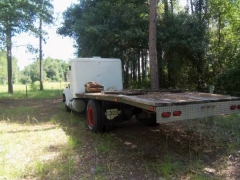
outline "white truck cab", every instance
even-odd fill
[[[69,68],[70,82],[69,86],[63,91],[63,97],[67,110],[68,108],[79,112],[83,112],[86,107],[86,103],[82,100],[77,98],[76,94],[85,93],[85,84],[89,82],[96,82],[104,86],[104,90],[123,90],[122,71],[121,59],[112,58],[108,58],[94,57],[92,58],[76,58],[71,60]]]

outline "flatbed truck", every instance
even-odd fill
[[[63,101],[67,111],[71,111],[71,110],[82,113],[86,113],[87,121],[89,129],[93,132],[97,132],[109,129],[114,126],[114,124],[129,120],[134,116],[140,121],[142,121],[147,125],[154,125],[160,123],[165,123],[184,120],[202,118],[224,114],[240,113],[240,97],[236,97],[209,93],[191,92],[176,90],[159,90],[155,91],[145,90],[127,90],[123,89],[122,67],[120,59],[94,57],[92,58],[76,58],[70,61],[69,71],[70,83],[63,92]],[[94,85],[93,89],[90,85]]]

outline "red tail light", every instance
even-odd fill
[[[171,112],[163,112],[162,115],[163,118],[168,117],[172,116],[171,115]]]
[[[182,112],[180,111],[174,111],[173,114],[173,116],[181,116]]]
[[[234,110],[238,107],[235,105],[231,105],[230,108],[232,110]]]
[[[237,109],[240,109],[240,105],[239,106],[238,104]]]
[[[149,109],[151,111],[155,111],[155,107],[150,106]]]

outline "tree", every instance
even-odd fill
[[[135,79],[139,81],[146,78],[146,68],[143,69],[139,68],[141,57],[143,57],[143,66],[147,67],[147,61],[145,57],[148,55],[146,49],[148,49],[148,8],[146,4],[146,0],[135,0],[134,2],[125,0],[116,1],[118,0],[111,1],[103,0],[99,1],[93,0],[95,1],[83,1],[79,4],[73,5],[63,13],[64,21],[58,31],[59,35],[70,36],[76,40],[77,54],[82,57],[96,56],[107,57],[116,57],[121,58],[125,80],[124,81],[126,86],[129,82]]]
[[[70,36],[76,40],[76,50],[78,55],[83,57],[88,56],[116,57],[122,60],[124,79],[124,87],[131,88],[141,88],[150,83],[149,78],[150,76],[153,89],[159,89],[155,87],[159,81],[161,88],[178,88],[204,91],[205,84],[211,84],[216,83],[218,77],[223,80],[227,80],[224,75],[218,76],[219,73],[231,71],[226,75],[238,74],[235,68],[239,67],[239,41],[239,22],[237,19],[239,16],[239,0],[232,1],[222,0],[188,0],[186,8],[180,11],[175,0],[164,0],[157,4],[158,1],[151,1],[150,7],[153,13],[150,18],[148,0],[136,0],[132,1],[122,0],[92,0],[90,1],[84,0],[77,4],[73,5],[63,13],[64,21],[58,31],[59,35]],[[157,24],[157,31],[151,31],[152,27]],[[157,68],[159,72],[159,77],[153,74],[158,74],[156,69],[152,71],[152,68]],[[158,17],[155,11],[156,5],[158,8]],[[149,70],[149,62],[148,56],[150,56],[150,64],[152,63]],[[158,34],[156,40],[154,38],[154,33]],[[219,21],[219,12],[221,15],[221,21]],[[150,44],[153,39],[156,43]],[[149,40],[149,34],[153,32]]]
[[[40,66],[39,64],[40,70],[40,90],[43,90],[43,79],[42,56],[43,58],[42,51],[42,46],[43,36],[44,32],[42,28],[43,23],[48,24],[52,24],[53,22],[53,6],[49,0],[39,0],[38,4],[39,14],[39,60]]]
[[[0,3],[0,31],[1,39],[4,39],[5,43],[7,59],[8,77],[8,92],[13,95],[13,90],[12,69],[12,37],[16,34],[30,30],[34,30],[34,26],[33,26],[36,15],[34,3],[34,0],[24,1],[26,0],[11,1],[13,0],[2,0]]]
[[[65,75],[68,70],[68,63],[62,60],[54,59],[53,59],[49,57],[45,59],[43,59],[43,72],[42,72],[44,80],[50,81],[57,82],[66,80]],[[40,70],[39,66],[40,66],[39,59],[31,64],[25,67],[21,73],[21,77],[20,82],[24,84],[25,83],[33,83],[37,81],[39,81]]]
[[[156,44],[157,46],[156,39],[156,31],[157,13],[157,4],[158,0],[150,0],[150,6],[149,25],[149,50],[150,68],[150,74],[151,88],[152,90],[159,89],[159,82],[158,69],[157,50]]]
[[[7,79],[7,65],[6,56],[6,52],[2,51],[0,51],[0,84],[5,84],[5,83]]]
[[[52,14],[49,10],[48,12],[48,7],[52,7],[49,1],[45,0],[42,3],[42,0],[19,0],[15,1],[11,0],[2,0],[0,3],[0,10],[1,8],[0,17],[0,31],[1,39],[4,39],[5,43],[7,57],[8,67],[8,92],[12,94],[13,94],[12,65],[12,37],[23,32],[31,31],[32,33],[37,34],[39,33],[38,29],[34,25],[35,20],[39,17],[39,13],[43,20],[44,21],[49,22],[48,19],[46,21],[45,17],[50,17],[48,16]],[[40,34],[42,34],[42,31],[40,30]]]
[[[0,51],[0,84],[5,84],[7,81],[7,69],[6,52],[4,51]],[[13,76],[13,81],[14,83],[18,83],[19,81],[19,72],[20,74],[19,69],[17,63],[18,62],[16,58],[13,57],[12,66],[13,64],[12,68]]]
[[[211,0],[209,4],[209,18],[210,24],[209,28],[210,40],[209,56],[211,59],[210,63],[211,65],[212,82],[215,83],[215,88],[225,91],[233,91],[240,88],[239,78],[240,58],[240,38],[239,34],[240,24],[238,18],[240,15],[240,11],[239,0],[234,1],[220,0]]]

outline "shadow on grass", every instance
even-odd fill
[[[95,178],[99,176],[99,171],[97,174],[97,169],[101,169],[100,175],[108,179],[115,178],[132,179],[130,178],[141,179],[157,179],[163,177],[171,179],[185,178],[196,179],[224,179],[225,177],[238,178],[240,173],[239,167],[240,163],[239,154],[239,133],[234,136],[227,136],[226,135],[232,128],[228,126],[223,130],[216,123],[218,120],[211,118],[199,121],[195,120],[161,125],[157,127],[146,127],[139,123],[134,121],[125,123],[118,125],[115,129],[110,132],[101,134],[101,133],[94,134],[89,131],[85,121],[85,116],[81,115],[81,124],[74,120],[80,114],[73,113],[68,115],[72,118],[71,123],[61,122],[60,123],[66,133],[75,139],[80,139],[85,146],[81,149],[82,157],[82,161],[87,161],[86,173],[89,173],[91,178]],[[228,166],[229,162],[229,156],[233,156],[232,165]],[[229,117],[222,121],[229,122]],[[226,136],[221,139],[217,136]],[[239,121],[235,125],[240,126]],[[192,123],[192,127],[187,126]],[[228,141],[235,141],[230,143]],[[239,118],[239,116],[233,118]]]
[[[236,142],[240,135],[235,133],[230,136],[232,126],[228,126],[223,132],[220,127],[225,125],[219,125],[216,120],[208,119],[201,121],[188,121],[166,124],[155,127],[146,127],[137,122],[133,119],[129,122],[118,125],[115,129],[110,132],[104,133],[91,133],[87,126],[85,115],[65,112],[61,99],[28,100],[24,100],[25,106],[18,100],[11,104],[7,103],[9,108],[15,109],[8,112],[14,120],[9,122],[16,122],[20,117],[23,110],[19,109],[23,107],[24,111],[28,110],[29,117],[35,117],[39,123],[51,123],[60,126],[68,138],[68,143],[63,147],[49,146],[46,151],[55,152],[57,155],[45,161],[36,161],[33,172],[25,175],[27,177],[43,179],[158,179],[163,177],[166,179],[223,179],[228,176],[229,178],[238,179],[240,174],[239,165],[239,154],[235,153],[240,147],[235,143],[230,143],[226,140],[233,140]],[[219,132],[226,135],[225,139],[218,139]],[[0,112],[0,118],[5,113]],[[25,122],[26,117],[20,122]],[[236,120],[236,124],[239,128],[239,124]],[[231,160],[231,166],[227,165]],[[234,119],[239,118],[239,116],[232,118]],[[56,141],[61,141],[61,139],[56,139]],[[28,108],[33,109],[31,112]]]

